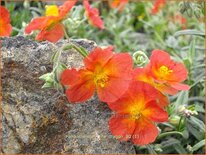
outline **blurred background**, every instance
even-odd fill
[[[205,1],[193,2],[164,1],[159,7],[155,7],[157,1],[139,1],[127,3],[123,9],[111,8],[107,1],[96,0],[90,2],[94,7],[98,8],[105,25],[105,30],[100,30],[91,26],[88,22],[81,1],[78,2],[69,14],[68,18],[64,22],[68,36],[73,39],[79,38],[83,38],[95,41],[98,45],[103,46],[113,45],[116,52],[128,52],[132,54],[136,51],[140,50],[144,52],[149,56],[153,49],[159,49],[164,50],[171,54],[176,61],[183,62],[187,68],[189,73],[188,79],[185,83],[189,84],[191,87],[190,91],[183,91],[170,98],[171,104],[167,107],[170,117],[169,122],[160,124],[159,129],[164,133],[159,136],[155,143],[145,147],[135,146],[137,153],[143,153],[162,154],[167,153],[190,154],[204,154],[205,138],[205,51]],[[24,31],[25,27],[33,18],[44,15],[46,5],[53,4],[60,5],[64,2],[47,1],[32,1],[27,0],[19,2],[6,1],[2,2],[10,12],[13,29],[12,36],[20,35],[24,35]],[[34,38],[34,34],[28,36],[28,38]]]

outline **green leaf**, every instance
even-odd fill
[[[192,120],[188,119],[187,121],[188,123],[187,124],[187,128],[190,133],[198,140],[200,140],[204,139],[204,129],[201,127],[200,129],[199,125],[198,125],[194,122]],[[192,115],[191,117],[193,117]],[[202,126],[201,124],[200,126]]]
[[[173,135],[181,135],[183,138],[183,136],[182,132],[174,131],[170,131],[172,132],[167,132],[159,134],[157,138],[158,139],[160,139],[166,136]]]
[[[179,106],[182,105],[186,104],[188,101],[189,92],[187,91],[181,91],[179,94],[179,95],[175,103],[175,107],[177,107],[174,109],[178,109]]]
[[[44,88],[52,88],[54,86],[53,82],[47,82],[41,87]]]
[[[187,152],[180,143],[173,145],[176,151],[180,154],[187,154]]]
[[[182,31],[178,31],[173,35],[176,37],[178,37],[182,35],[197,35],[203,37],[205,37],[205,33],[200,31],[194,30],[180,30]]]
[[[187,58],[183,60],[184,63],[187,69],[190,69],[191,65],[191,62],[189,58]]]
[[[192,66],[194,56],[195,54],[195,39],[193,39],[190,44],[190,46],[188,56],[190,63]]]
[[[53,73],[47,73],[39,77],[39,79],[47,82],[53,82],[54,81],[53,76],[54,76]]]
[[[202,140],[193,146],[192,149],[193,152],[196,151],[204,146],[205,146],[205,140],[206,139]]]
[[[193,116],[192,115],[188,121],[190,122],[199,129],[203,131],[205,130],[205,126],[204,122]]]

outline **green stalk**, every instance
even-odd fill
[[[73,48],[78,52],[84,57],[88,56],[88,54],[85,49],[81,48],[80,48],[74,44],[70,43],[70,44],[72,47]]]

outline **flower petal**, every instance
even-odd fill
[[[40,33],[36,36],[36,40],[42,41],[43,40],[47,40],[54,43],[56,42],[64,36],[64,30],[63,25],[59,23],[60,24],[55,25],[54,27],[49,30],[44,30],[40,31]]]
[[[158,90],[154,82],[153,81],[152,77],[148,75],[147,70],[147,68],[136,68],[133,73],[133,75],[134,79],[138,81],[141,81],[145,82],[149,84]],[[169,100],[168,99],[166,95],[165,97],[164,93],[163,95],[161,91],[163,90],[159,89],[157,99],[160,106],[163,107],[167,106],[169,104]]]
[[[172,85],[170,86],[178,90],[189,90],[190,88],[190,86],[185,84],[177,83],[169,83]]]
[[[30,34],[33,30],[41,30],[42,29],[42,25],[45,21],[47,18],[45,17],[39,17],[34,19],[26,26],[25,31],[26,34]]]
[[[108,1],[111,3],[109,3],[112,9],[113,8],[118,8],[119,11],[122,11],[127,3],[128,3],[129,0],[112,0],[113,2]]]
[[[130,107],[133,107],[136,101],[140,102],[141,100],[144,104],[144,102],[148,102],[152,100],[156,100],[158,96],[159,95],[157,90],[148,84],[140,81],[132,81],[129,85],[129,87],[123,95],[121,95],[119,99],[113,102],[107,102],[109,107],[114,111],[119,112],[128,112],[129,114]],[[112,89],[113,89],[114,93],[121,93],[119,88],[117,84],[116,88],[114,85],[114,88],[107,88],[105,91],[106,93],[104,94],[106,99],[106,97],[110,94],[105,94]],[[101,93],[100,95],[102,95]]]
[[[61,83],[64,85],[70,85],[75,84],[78,80],[80,76],[79,70],[78,72],[76,69],[72,68],[73,69],[68,69],[64,70],[62,74],[61,75]]]
[[[127,90],[129,86],[130,80],[124,80],[119,78],[115,78],[111,77],[108,82],[105,86],[104,88],[100,87],[97,87],[97,93],[99,97],[100,100],[104,102],[113,102],[120,98],[126,91]]]
[[[167,112],[163,110],[163,109],[159,107],[156,101],[151,101],[147,103],[146,104],[144,111],[142,113],[145,117],[151,119],[152,121],[159,122],[164,122],[168,120],[168,116]]]
[[[152,100],[156,100],[157,99],[159,94],[157,90],[149,84],[148,84],[144,82],[139,81],[135,81],[131,83],[128,91],[129,91],[130,96],[134,96],[137,99],[141,97],[143,97],[145,102],[148,102]]]
[[[12,27],[10,23],[10,16],[9,12],[5,7],[1,6],[0,7],[0,12],[1,12],[0,16],[1,14],[0,19],[0,28],[1,26],[0,31],[0,36],[10,36],[10,35],[12,31]]]
[[[123,114],[117,114],[113,116],[112,116],[109,121],[109,128],[111,132],[114,136],[120,140],[125,141],[129,140],[131,137],[134,131],[135,127],[135,120],[125,118],[125,115]]]
[[[99,10],[95,8],[92,8],[90,5],[88,0],[84,0],[83,2],[84,8],[85,6],[86,13],[88,17],[91,24],[96,27],[102,29],[104,29],[104,24],[102,20],[99,15]]]
[[[8,24],[9,22],[10,24],[10,16],[9,12],[5,7],[1,6],[0,5],[0,10],[1,14],[0,18],[3,22]]]
[[[123,79],[131,80],[132,78],[132,73],[133,69],[132,71],[133,64],[132,57],[127,53],[118,53],[114,55],[107,63],[108,64],[105,64],[104,68],[106,71],[108,76],[109,75],[111,77],[121,77]]]
[[[169,104],[169,100],[167,96],[163,94],[161,93],[163,92],[159,92],[157,99],[158,101],[158,105],[161,107],[165,107]]]
[[[128,106],[133,105],[133,101],[131,97],[126,93],[124,93],[121,97],[121,98],[114,102],[107,102],[108,105],[111,110],[116,112],[119,113],[126,113],[130,112],[128,110]]]
[[[168,81],[175,82],[181,82],[185,80],[186,80],[188,73],[186,68],[183,63],[176,63],[174,62],[171,67],[173,71],[172,74],[171,73],[168,79]]]
[[[170,57],[170,55],[166,52],[159,50],[153,50],[151,55],[150,60],[151,65],[155,67],[155,68],[159,68],[160,66],[169,64],[171,60]]]
[[[114,54],[113,55],[112,49],[113,48],[109,47],[105,49],[103,49],[99,47],[96,48],[90,52],[90,54],[85,58],[84,59],[84,63],[86,68],[90,70],[91,70],[95,71],[94,70],[98,64],[99,67],[102,67],[111,59]]]
[[[83,102],[89,99],[90,98],[91,98],[95,91],[95,85],[90,81],[80,81],[80,82],[74,85],[73,85],[67,89],[66,94],[69,101],[73,103],[76,102]]]
[[[63,5],[59,7],[59,14],[61,17],[65,17],[76,3],[78,0],[68,0],[70,1],[66,1]]]
[[[149,74],[148,72],[148,68],[144,67],[146,68],[138,68],[138,67],[134,70],[133,74],[133,78],[138,81],[141,81],[151,84],[153,83],[153,79],[152,78]]]
[[[163,93],[165,93],[170,95],[174,95],[178,93],[178,90],[168,85],[162,84],[161,85],[157,85],[156,88]]]
[[[136,127],[132,137],[132,142],[135,144],[140,145],[144,145],[154,142],[158,134],[158,130],[156,126],[150,121],[145,118],[141,118],[140,120],[139,118],[137,122],[136,120]]]
[[[1,26],[3,27],[0,28],[0,36],[8,36],[6,37],[10,36],[10,35],[12,31],[12,26],[9,24],[5,24]]]

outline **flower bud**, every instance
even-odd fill
[[[133,55],[133,59],[135,64],[139,67],[142,67],[146,65],[149,61],[149,60],[145,53],[141,51],[136,51]]]
[[[180,120],[180,116],[176,115],[174,115],[169,118],[169,122],[174,125],[178,125]]]

